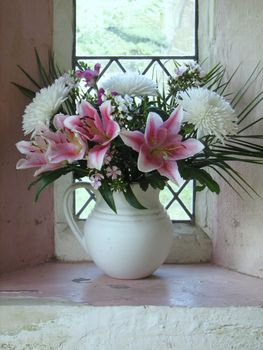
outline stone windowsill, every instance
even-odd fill
[[[149,278],[138,280],[119,280],[108,277],[92,263],[65,263],[55,262],[24,269],[19,271],[0,276],[0,300],[7,297],[12,299],[29,298],[42,300],[48,299],[86,304],[96,306],[147,305],[198,307],[249,306],[263,305],[263,280],[224,269],[210,264],[178,265],[166,264],[161,267]]]
[[[45,264],[4,275],[0,279],[0,349],[54,349],[71,350],[75,349],[86,350],[148,350],[153,349],[212,350],[263,350],[263,280],[244,275],[208,264],[180,265],[164,265],[149,278],[140,280],[118,280],[107,277],[91,263],[56,263]]]

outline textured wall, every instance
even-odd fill
[[[253,200],[249,198],[244,193],[240,192],[244,199],[240,199],[226,184],[222,184],[220,197],[206,193],[198,196],[198,218],[199,222],[213,240],[214,254],[215,263],[246,273],[263,277],[263,200],[257,198]],[[263,27],[262,17],[263,13],[263,0],[242,1],[238,0],[205,0],[200,2],[200,54],[203,59],[209,56],[210,65],[219,62],[227,66],[227,73],[230,75],[238,65],[242,63],[238,76],[232,84],[233,89],[237,90],[248,77],[252,70],[263,57],[263,43],[262,39]],[[243,173],[250,184],[263,196],[263,166],[238,165],[237,169]],[[262,74],[256,85],[248,91],[251,100],[257,91],[263,90]],[[262,116],[263,106],[261,106],[250,116],[250,122],[256,117]],[[253,129],[254,133],[263,134],[263,122]]]
[[[1,315],[5,318],[0,331],[0,348],[5,349],[49,349],[64,350],[68,349],[83,350],[172,350],[262,350],[263,335],[262,330],[263,315],[261,307],[226,307],[218,308],[214,307],[208,308],[199,307],[191,308],[155,306],[119,307],[94,307],[85,305],[51,304],[44,304],[26,305],[22,300],[18,303],[0,307]]]
[[[6,272],[27,265],[44,261],[53,255],[53,213],[52,192],[51,188],[44,193],[38,203],[34,204],[34,191],[27,191],[27,186],[32,180],[33,170],[17,171],[14,166],[20,157],[14,145],[18,141],[23,138],[21,127],[21,116],[28,100],[18,92],[16,88],[10,84],[11,80],[22,84],[29,84],[16,67],[18,63],[33,75],[37,74],[33,48],[37,47],[41,55],[45,55],[52,44],[52,0],[0,0],[0,50],[1,54],[0,73],[1,84],[0,105],[0,130],[1,136],[0,161],[0,184],[1,188],[0,203],[0,272]]]

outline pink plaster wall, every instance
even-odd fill
[[[221,193],[218,197],[214,195],[207,195],[202,201],[206,201],[206,229],[212,239],[214,248],[213,259],[216,264],[263,278],[263,200],[258,198],[252,199],[240,190],[243,200],[233,192],[228,185],[221,183]],[[211,32],[209,53],[214,63],[220,62],[227,66],[227,71],[230,75],[239,64],[243,63],[239,73],[232,86],[235,91],[240,88],[241,84],[246,80],[254,67],[260,60],[262,66],[263,50],[262,34],[263,30],[263,0],[242,1],[238,0],[214,0],[213,14],[210,12],[209,23]],[[236,167],[263,198],[263,166],[253,166],[244,164]],[[263,90],[263,77],[261,73],[256,85],[249,90],[249,100],[254,97],[256,93]],[[263,108],[262,104],[250,115],[250,120],[263,115]],[[258,134],[263,134],[263,121],[252,130]],[[203,11],[199,15],[205,15]]]
[[[52,257],[54,252],[53,233],[54,216],[53,209],[52,188],[48,189],[41,197],[39,203],[34,203],[34,191],[28,191],[27,186],[32,180],[33,171],[29,170],[25,171],[15,169],[15,164],[20,157],[14,145],[18,141],[22,139],[21,122],[24,109],[29,100],[19,93],[15,87],[10,84],[11,80],[22,84],[29,84],[16,67],[18,63],[33,75],[37,73],[33,50],[35,46],[45,58],[48,48],[52,48],[52,0],[0,0],[0,50],[1,54],[0,69],[1,88],[0,97],[0,130],[1,136],[0,159],[0,263],[0,273],[20,268],[25,265],[29,265],[42,262]]]

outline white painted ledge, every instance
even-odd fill
[[[263,280],[220,268],[210,264],[182,265],[164,265],[150,278],[139,280],[117,280],[106,276],[91,263],[48,263],[4,275],[0,279],[0,349],[19,350],[187,350],[263,350]]]
[[[96,307],[84,305],[79,306],[63,304],[27,304],[26,300],[14,305],[2,305],[0,320],[1,327],[0,344],[0,349],[30,350],[28,349],[71,350],[164,350],[168,349],[189,350],[262,350],[263,342],[263,311],[261,307],[189,308],[148,306],[130,307],[126,306],[120,307]]]

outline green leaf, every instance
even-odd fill
[[[238,134],[242,133],[244,131],[250,128],[262,120],[263,120],[263,117],[261,117],[255,121],[250,123],[251,124],[246,125],[245,127],[238,131]]]
[[[140,181],[139,185],[142,190],[145,191],[147,190],[149,186],[149,182],[145,180],[144,181]]]
[[[194,188],[196,192],[201,192],[202,191],[207,187],[204,185],[196,185]]]
[[[37,63],[39,73],[40,77],[41,80],[43,85],[46,86],[50,85],[52,82],[52,78],[48,76],[48,75],[40,59],[38,52],[35,47],[34,52],[35,50],[35,55]]]
[[[134,194],[130,186],[131,185],[128,185],[123,193],[125,198],[130,205],[137,209],[146,209],[138,200]]]
[[[263,101],[263,96],[262,98],[263,92],[263,91],[259,93],[237,116],[238,120],[238,124],[239,124],[245,120],[253,110],[254,109]]]
[[[216,90],[217,91],[221,90],[220,91],[220,95],[223,95],[225,91],[230,84],[232,80],[236,75],[240,67],[240,65],[237,66],[237,67],[231,75],[229,79],[221,85],[218,86]],[[229,95],[227,94],[223,96]]]
[[[145,174],[145,178],[147,179],[149,183],[154,189],[158,189],[163,190],[166,184],[166,182],[165,178],[160,175],[156,170],[155,172],[147,173]]]
[[[103,184],[99,189],[99,191],[101,195],[105,201],[113,211],[117,214],[117,211],[114,199],[113,194],[110,188],[107,184]]]
[[[189,124],[187,123],[181,128],[181,132],[183,135],[187,135],[194,131],[194,126],[193,124]]]
[[[260,68],[260,64],[259,62],[253,70],[249,77],[246,81],[237,92],[231,102],[231,106],[232,105],[234,109],[236,106],[241,100],[250,87],[258,78],[262,71],[262,68]]]
[[[38,182],[37,188],[35,196],[35,200],[36,202],[39,198],[40,194],[46,187],[57,179],[63,174],[59,172],[52,172],[46,175],[47,176],[42,176]]]
[[[38,185],[37,186],[37,188],[35,196],[35,201],[37,201],[39,197],[41,192],[50,184],[56,180],[61,176],[66,174],[72,171],[71,165],[66,167],[62,168],[52,171],[50,171],[40,174],[35,181],[34,181],[28,186],[28,190],[30,190],[32,186]]]
[[[241,188],[252,198],[253,198],[248,191],[249,190],[251,191],[259,197],[262,198],[254,189],[244,178],[245,177],[241,176],[239,172],[234,169],[228,164],[224,162],[222,165],[216,165],[218,166],[226,172]],[[237,180],[240,179],[241,181]],[[245,187],[246,185],[247,189]],[[243,183],[244,185],[241,184]],[[231,174],[232,173],[234,174]]]
[[[41,86],[31,77],[29,73],[28,73],[19,65],[16,66],[26,75],[26,77],[39,89],[41,89]]]
[[[220,190],[220,188],[217,182],[212,178],[210,174],[203,169],[189,168],[185,168],[181,170],[181,176],[185,179],[193,179],[197,180],[200,184],[205,186],[208,187],[209,190],[216,193],[217,194],[219,194]]]
[[[228,140],[228,144],[229,143],[236,145],[235,144],[242,147],[242,148],[245,147],[250,149],[255,150],[262,152],[263,151],[263,147],[261,145],[246,141],[241,139],[242,138],[238,138],[236,139],[232,139]]]
[[[48,59],[49,75],[54,79],[58,78],[58,77],[63,74],[60,74],[59,71],[58,66],[57,68],[55,62],[54,58],[54,54],[50,51],[49,50]]]
[[[221,172],[218,171],[215,167],[211,166],[209,167],[214,170],[224,181],[228,184],[237,195],[241,198],[240,194],[239,193],[234,187]]]
[[[11,83],[18,88],[22,94],[31,99],[33,99],[35,96],[35,92],[18,84],[14,82]]]

